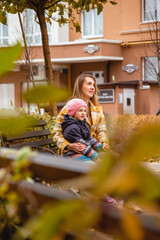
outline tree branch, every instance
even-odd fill
[[[26,5],[31,9],[33,9],[36,13],[38,8],[38,7],[36,3],[37,3],[37,1],[31,0],[27,0]]]
[[[51,4],[49,6],[46,7],[44,7],[44,10],[47,10],[62,1],[61,0],[56,0],[56,1],[54,1],[54,2],[52,0],[48,1],[48,4]],[[53,2],[53,3],[52,3]]]

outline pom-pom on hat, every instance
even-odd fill
[[[83,106],[87,108],[87,106],[86,102],[81,99],[77,98],[75,98],[69,101],[68,102],[66,106],[67,108],[67,112],[70,117],[73,117],[75,113],[79,108]]]

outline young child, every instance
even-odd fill
[[[87,105],[83,100],[76,98],[74,98],[67,103],[67,113],[69,113],[64,116],[64,120],[61,125],[62,126],[63,134],[64,138],[71,143],[79,142],[85,145],[85,149],[79,154],[75,152],[70,150],[62,155],[67,156],[69,156],[75,159],[79,159],[85,161],[95,161],[98,157],[98,153],[96,153],[102,149],[102,144],[92,137],[91,136],[90,131],[87,125],[86,120]],[[103,199],[103,201],[109,205],[116,205],[116,200],[113,198],[107,195],[105,195]]]
[[[67,103],[67,113],[64,117],[64,120],[61,125],[62,126],[63,134],[64,138],[71,143],[79,142],[85,145],[85,149],[79,154],[75,152],[70,150],[62,155],[66,156],[70,156],[70,157],[86,161],[91,160],[95,161],[98,157],[98,155],[97,151],[100,151],[102,148],[102,144],[92,137],[91,136],[90,131],[87,125],[86,120],[87,105],[83,100],[76,98],[71,100]]]

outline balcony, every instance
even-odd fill
[[[58,43],[50,46],[51,58],[53,63],[58,64],[77,63],[90,62],[94,62],[115,61],[123,61],[121,46],[120,47],[121,41],[113,40],[99,39],[95,39],[93,40],[86,40]],[[33,62],[44,62],[43,57],[43,52],[42,47],[37,46],[32,48],[30,52],[31,58]]]

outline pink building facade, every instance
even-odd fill
[[[108,114],[116,113],[121,114],[156,114],[159,108],[158,73],[158,59],[156,55],[156,47],[154,43],[159,39],[159,29],[156,29],[159,23],[160,17],[158,5],[160,0],[137,0],[133,1],[123,0],[117,0],[117,5],[105,4],[103,12],[97,16],[97,11],[92,9],[88,12],[83,11],[76,17],[81,26],[81,33],[77,33],[69,26],[65,27],[65,31],[57,30],[59,40],[53,42],[52,38],[55,40],[55,35],[51,33],[51,39],[50,48],[53,67],[54,79],[57,86],[65,86],[72,89],[76,78],[81,73],[90,73],[95,77],[100,91],[99,100],[103,107],[105,113]],[[19,63],[19,68],[2,79],[1,84],[10,84],[14,85],[13,94],[14,92],[14,102],[15,106],[23,106],[22,93],[26,83],[26,76],[23,64]],[[45,76],[43,72],[44,66],[44,62],[41,44],[31,44],[30,50],[33,68],[36,82],[41,82]],[[41,76],[41,81],[38,80]],[[156,39],[156,32],[158,37]]]

